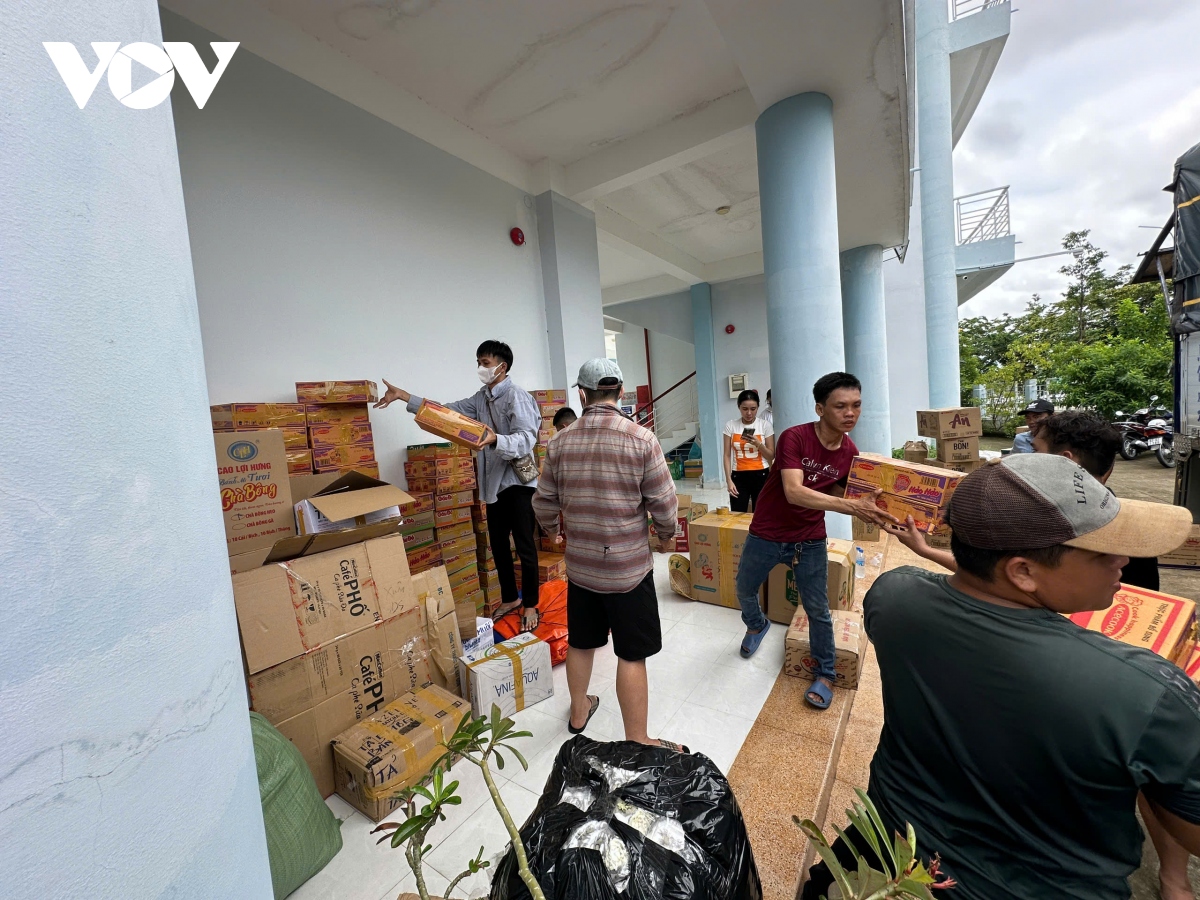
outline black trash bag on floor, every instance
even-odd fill
[[[742,815],[727,780],[713,762],[701,754],[689,755],[629,742],[601,743],[579,736],[563,744],[537,808],[520,830],[531,869],[549,900],[762,900],[761,885]],[[511,847],[494,871],[490,900],[524,900],[531,896],[521,877]]]

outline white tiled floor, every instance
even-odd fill
[[[783,660],[784,628],[773,625],[757,655],[747,663],[737,653],[743,629],[738,612],[685,599],[671,592],[666,566],[668,555],[658,553],[655,560],[655,578],[664,635],[664,651],[648,660],[651,734],[687,744],[692,751],[706,754],[724,771],[730,767],[770,691]],[[403,851],[376,845],[371,822],[335,795],[326,802],[342,821],[343,849],[329,865],[291,896],[297,900],[393,900],[402,892],[415,891],[415,881],[404,860]],[[433,850],[426,861],[426,883],[435,896],[483,845],[489,858],[500,856],[509,838],[488,796],[481,774],[472,765],[461,763],[454,770],[464,802],[429,834]],[[535,807],[561,744],[570,737],[566,729],[569,701],[564,666],[555,669],[555,696],[517,715],[518,724],[533,734],[519,745],[531,766],[528,771],[510,767],[496,773],[498,786],[518,824],[522,824]],[[624,735],[614,684],[616,661],[610,647],[598,652],[590,692],[601,696],[601,705],[586,733],[597,740],[622,740]],[[679,490],[715,507],[728,504],[724,492],[702,491],[680,482]],[[456,889],[457,897],[486,892],[486,879],[480,876]]]

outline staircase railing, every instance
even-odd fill
[[[961,196],[955,199],[955,212],[958,244],[965,244],[1007,236],[1011,233],[1008,186]]]
[[[696,372],[692,372],[651,400],[651,402],[639,410],[635,418],[646,427],[651,429],[660,438],[666,438],[685,428],[688,424],[698,422],[698,394],[696,384]]]
[[[952,0],[951,7],[951,21],[955,21],[961,18],[1001,4],[1007,0]]]

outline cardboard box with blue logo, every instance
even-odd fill
[[[214,437],[221,502],[229,557],[271,547],[277,540],[295,535],[295,524],[289,480],[288,459],[282,432],[275,428],[261,431],[217,433]]]

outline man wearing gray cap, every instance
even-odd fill
[[[656,549],[664,549],[676,533],[677,502],[674,485],[659,443],[654,433],[626,418],[618,407],[624,380],[616,361],[592,358],[580,368],[577,385],[584,412],[573,425],[551,438],[533,505],[539,524],[548,535],[559,536],[560,518],[567,537],[566,548],[568,635],[567,677],[571,698],[569,732],[581,734],[599,706],[599,697],[587,694],[595,650],[606,645],[610,631],[617,659],[616,690],[627,740],[686,751],[675,743],[650,738],[647,733],[648,687],[645,660],[661,650],[662,640],[646,521],[652,519]]]
[[[1129,897],[1128,876],[1140,865],[1142,836],[1134,811],[1140,792],[1170,835],[1192,853],[1200,852],[1200,692],[1180,668],[1149,650],[1125,644],[1072,622],[1071,614],[1108,609],[1129,556],[1156,556],[1182,544],[1191,526],[1191,514],[1184,508],[1117,498],[1071,459],[1051,454],[1021,454],[970,473],[955,490],[948,512],[956,572],[949,577],[906,566],[881,575],[864,599],[865,627],[875,647],[882,681],[884,722],[867,789],[889,833],[911,822],[922,854],[939,855],[942,874],[958,882],[953,895],[960,900],[1122,900]],[[802,896],[816,898],[829,886],[829,871],[818,865]],[[1136,598],[1125,608],[1126,624],[1139,613]]]

